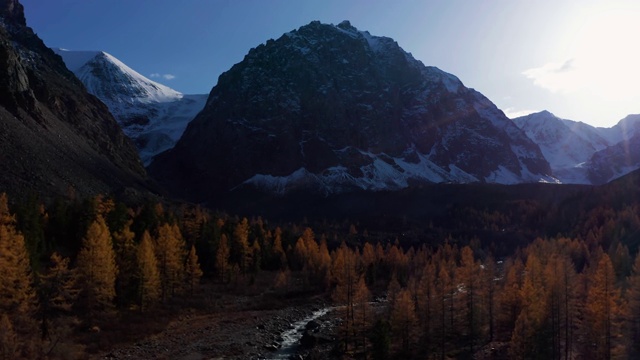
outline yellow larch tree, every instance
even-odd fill
[[[218,248],[216,252],[216,260],[215,265],[221,282],[224,283],[228,282],[229,274],[229,264],[230,250],[227,237],[225,234],[222,234],[219,243]]]
[[[595,351],[594,358],[599,359],[611,359],[615,345],[614,338],[619,331],[620,310],[620,292],[615,283],[615,271],[609,257],[606,253],[601,256],[590,283],[587,297],[586,308],[590,320],[587,325],[591,341],[595,346]]]
[[[196,253],[195,247],[196,246],[192,245],[188,255],[187,260],[185,266],[185,272],[187,284],[191,295],[193,295],[194,291],[197,287],[203,274],[199,264],[198,257]]]
[[[161,286],[159,271],[154,247],[154,243],[148,231],[144,231],[141,241],[138,247],[136,257],[137,269],[136,273],[138,281],[138,302],[141,313],[157,302],[160,296]]]
[[[132,221],[129,221],[120,232],[115,232],[112,236],[116,262],[118,269],[118,275],[116,281],[116,293],[119,304],[125,304],[129,301],[135,301],[135,293],[134,278],[136,274],[136,260],[137,252],[136,245],[134,241],[135,235],[130,229]]]
[[[410,352],[415,323],[416,323],[415,304],[411,295],[411,292],[407,289],[402,289],[397,295],[392,309],[391,316],[392,331],[401,341],[402,350],[406,355]]]
[[[158,230],[158,235],[155,248],[161,283],[161,298],[164,301],[180,292],[184,276],[185,244],[179,229],[176,224],[172,225],[165,223]]]
[[[80,291],[80,297],[81,303],[88,312],[89,320],[93,320],[94,315],[99,314],[113,307],[113,300],[116,294],[115,289],[115,283],[118,271],[115,260],[115,254],[113,249],[111,236],[108,228],[102,216],[98,215],[89,227],[85,236],[79,253],[77,259],[77,269],[79,277],[78,283]]]

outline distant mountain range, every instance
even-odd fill
[[[73,71],[86,87],[88,92],[96,96],[107,105],[127,136],[133,140],[145,165],[149,163],[154,156],[161,152],[173,147],[182,134],[187,125],[204,106],[207,98],[207,94],[195,95],[185,95],[166,86],[150,80],[132,69],[113,56],[103,51],[72,51],[61,49],[53,50],[62,57],[69,70]]]
[[[435,67],[425,66],[391,39],[359,30],[346,21],[334,26],[315,21],[250,50],[243,60],[221,76],[209,95],[185,95],[144,77],[104,51],[49,50],[26,24],[22,7],[17,0],[0,0],[0,63],[0,192],[63,194],[71,186],[82,195],[154,187],[143,167],[142,158],[150,174],[175,196],[214,205],[219,197],[238,192],[281,196],[302,193],[329,196],[350,192],[393,191],[435,183],[480,183],[513,184],[539,182],[593,184],[605,183],[640,168],[640,115],[631,115],[612,128],[597,128],[542,112],[511,120],[482,94],[466,87],[458,78]]]
[[[553,174],[563,183],[588,184],[603,184],[640,168],[640,115],[630,115],[611,128],[604,128],[594,127],[584,123],[559,118],[547,111],[544,111],[513,119],[513,120],[540,148],[551,167]]]

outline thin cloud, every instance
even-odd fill
[[[167,74],[153,73],[149,75],[151,79],[152,78],[163,78],[166,80],[172,80],[176,78],[176,76],[172,74]]]
[[[583,82],[579,75],[579,67],[576,66],[574,59],[569,59],[562,62],[551,62],[539,67],[526,70],[522,73],[524,75],[529,79],[533,80],[534,84],[538,86],[549,90],[555,93],[560,92],[565,93],[572,92],[580,88]]]

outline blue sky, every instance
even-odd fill
[[[510,116],[546,109],[561,117],[585,122],[597,126],[611,126],[628,114],[640,112],[640,51],[636,39],[640,29],[640,2],[632,0],[545,0],[530,1],[510,0],[383,0],[183,0],[22,0],[28,23],[48,46],[77,50],[103,50],[113,55],[140,73],[184,93],[208,93],[216,83],[219,75],[241,60],[251,48],[315,20],[335,24],[348,19],[352,25],[373,35],[392,37],[407,51],[426,65],[436,66],[459,77],[464,84],[483,93]]]

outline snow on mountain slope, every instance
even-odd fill
[[[632,137],[640,132],[640,115],[629,115],[617,123],[617,124],[610,128],[596,128],[599,133],[608,141],[610,145],[613,145],[623,141],[629,141]]]
[[[154,156],[173,147],[184,131],[187,125],[204,106],[208,95],[186,95],[147,78],[132,69],[110,54],[100,51],[72,51],[61,49],[53,50],[63,58],[68,68],[81,80],[89,92],[97,97],[107,105],[127,136],[133,140],[145,165],[149,163]]]
[[[559,118],[547,111],[536,113],[513,119],[516,124],[539,146],[550,165],[555,176],[564,183],[597,184],[608,182],[640,167],[640,151],[636,150],[640,141],[640,115],[630,115],[611,128],[599,128],[580,122]]]

